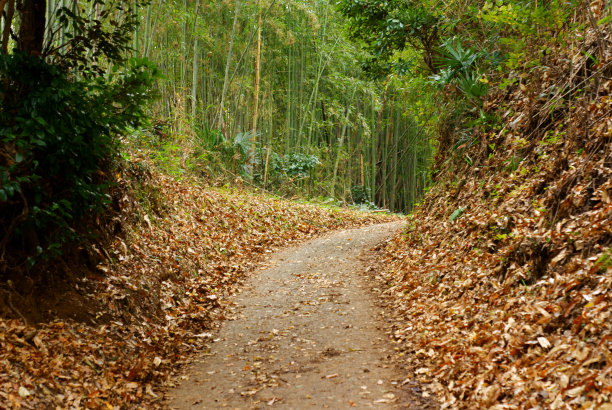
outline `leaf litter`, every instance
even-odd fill
[[[528,87],[514,87],[508,92],[490,96],[483,109],[497,113],[510,126],[479,137],[485,142],[470,149],[474,164],[467,167],[461,158],[442,172],[434,186],[417,210],[408,219],[408,227],[383,250],[384,266],[375,271],[386,284],[385,296],[395,317],[391,336],[396,340],[410,377],[428,387],[422,394],[438,398],[442,408],[539,409],[612,409],[612,100],[612,49],[596,50],[599,35],[610,41],[609,26],[599,34],[587,28],[584,48],[601,57],[595,66],[588,65],[584,54],[572,56],[560,45],[524,80]],[[582,88],[552,115],[549,101],[542,98],[549,89],[573,90]]]
[[[283,408],[345,408],[349,407],[410,408],[429,409],[427,400],[413,394],[412,387],[401,385],[402,375],[389,359],[393,352],[393,346],[384,335],[380,318],[382,313],[371,290],[371,284],[362,275],[372,254],[369,250],[401,229],[403,221],[341,231],[274,253],[269,263],[246,281],[240,293],[232,298],[233,304],[227,312],[233,316],[217,333],[218,342],[212,345],[209,355],[193,362],[177,382],[177,387],[168,393],[168,407],[177,409],[214,408],[260,408],[267,405],[278,405]]]
[[[217,189],[200,187],[197,181],[181,181],[150,171],[142,172],[142,163],[134,160],[132,169],[125,170],[113,195],[117,213],[110,221],[102,222],[115,226],[119,234],[112,237],[109,245],[97,251],[103,256],[94,273],[85,276],[75,285],[79,292],[100,309],[90,322],[81,322],[66,318],[52,320],[33,326],[15,319],[0,319],[0,403],[9,408],[39,408],[43,407],[90,408],[162,407],[163,397],[171,376],[197,352],[206,351],[218,322],[223,319],[228,297],[249,271],[273,250],[333,229],[396,220],[396,217],[358,212],[346,209],[330,209],[253,194],[241,189]]]

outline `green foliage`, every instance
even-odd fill
[[[394,72],[406,72],[406,62],[405,58],[392,59],[396,52],[409,46],[422,52],[423,59],[426,69],[435,73],[436,69],[433,59],[439,42],[439,29],[440,17],[427,7],[426,3],[417,1],[395,0],[381,2],[373,0],[342,0],[337,3],[338,10],[348,18],[348,29],[350,37],[363,44],[365,48],[371,55],[365,66],[367,71],[376,76],[381,76]]]
[[[58,7],[54,12],[55,16],[49,23],[55,23],[53,29],[46,41],[49,45],[43,53],[49,63],[62,67],[65,71],[77,72],[90,77],[96,77],[104,74],[108,62],[122,62],[131,50],[131,41],[134,31],[138,26],[136,9],[149,5],[151,0],[139,0],[127,2],[100,0],[87,0],[73,3],[69,6]],[[59,38],[55,38],[58,33],[65,33]]]
[[[454,222],[461,217],[464,213],[466,209],[467,208],[461,207],[459,207],[453,212],[449,218],[450,223],[451,222]]]
[[[499,26],[514,30],[521,35],[532,36],[538,36],[545,32],[549,35],[555,32],[563,26],[567,20],[569,10],[577,6],[577,2],[572,1],[554,0],[545,3],[519,0],[496,0],[494,1],[485,1],[480,11],[480,17],[486,22],[494,23]]]
[[[504,169],[510,174],[516,171],[519,167],[522,162],[523,162],[524,158],[521,157],[516,155],[513,155],[512,157],[505,162],[505,167]]]
[[[567,24],[577,5],[575,1],[554,0],[547,2],[528,2],[517,0],[497,0],[495,1],[486,1],[478,12],[478,18],[485,24],[489,26],[492,33],[497,33],[500,46],[506,54],[505,64],[508,69],[516,69],[522,66],[529,68],[538,65],[545,48],[538,47],[536,51],[527,45],[528,41],[533,44],[540,44],[560,42],[564,43],[564,36],[560,34],[560,30]]]
[[[116,146],[113,137],[125,130],[128,125],[137,126],[143,117],[142,105],[148,95],[147,91],[155,77],[155,70],[148,62],[132,60],[126,69],[112,69],[113,82],[103,78],[75,78],[68,75],[58,67],[44,62],[41,58],[16,54],[0,55],[0,96],[2,103],[0,110],[0,134],[2,138],[0,148],[0,210],[0,233],[2,252],[9,243],[20,238],[29,238],[25,251],[28,255],[39,254],[50,256],[59,252],[62,243],[75,237],[74,223],[92,211],[99,210],[107,200],[105,191],[110,181],[108,171]]]
[[[232,152],[234,152],[233,160],[238,162],[241,166],[241,170],[244,175],[252,174],[252,167],[255,157],[249,158],[249,155],[253,156],[255,152],[255,140],[258,134],[250,129],[249,131],[237,133],[231,144],[225,144],[230,146]]]
[[[369,188],[362,186],[364,185],[355,185],[351,187],[351,196],[354,204],[363,204],[368,202],[370,192],[369,194]]]
[[[257,139],[259,134],[252,131],[238,133],[231,139],[226,139],[220,131],[207,126],[198,129],[192,142],[186,140],[166,129],[160,130],[148,129],[130,130],[129,145],[133,148],[143,147],[150,150],[150,154],[163,171],[178,176],[188,173],[204,175],[210,177],[234,179],[237,174],[261,186],[265,178],[267,188],[276,188],[282,190],[289,183],[310,178],[317,167],[322,164],[318,155],[294,153],[282,155],[268,147],[263,148]]]
[[[320,159],[314,155],[309,155],[301,153],[292,153],[284,155],[283,159],[283,171],[290,177],[305,178],[314,170],[316,166],[321,165]]]
[[[371,198],[371,193],[369,188],[362,185],[353,185],[351,188],[351,197],[355,205],[360,205],[360,209],[368,209],[370,210],[378,208],[375,203],[371,202],[369,198]]]
[[[232,139],[228,139],[224,138],[220,131],[209,129],[205,132],[206,137],[204,139],[207,149],[215,151],[219,154],[222,165],[227,169],[235,173],[239,173],[243,176],[250,178],[252,177],[252,170],[253,162],[257,161],[258,145],[255,140],[258,134],[252,131],[242,132],[237,133]],[[250,154],[253,157],[249,158]]]
[[[441,55],[438,60],[440,65],[444,68],[441,74],[435,77],[445,78],[445,83],[449,83],[452,79],[470,72],[477,71],[477,62],[486,53],[474,51],[470,48],[464,48],[460,39],[455,37],[447,40],[442,44],[441,51]]]
[[[480,51],[475,51],[470,48],[464,48],[460,40],[456,38],[452,38],[445,41],[440,50],[441,55],[438,59],[438,66],[441,72],[432,76],[435,83],[442,86],[453,84],[471,101],[480,106],[481,99],[486,95],[489,86],[483,82],[483,77],[480,71],[479,65],[487,53]]]
[[[612,267],[612,246],[605,251],[600,256],[595,263],[594,268],[595,266],[600,273],[604,273]]]

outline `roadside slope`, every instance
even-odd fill
[[[572,54],[563,44],[553,46],[541,65],[527,73],[513,73],[518,84],[505,93],[490,96],[483,109],[503,120],[500,129],[481,132],[476,145],[456,150],[437,177],[438,182],[409,220],[407,229],[386,250],[385,259],[390,265],[384,272],[388,287],[386,293],[396,309],[394,336],[401,344],[412,375],[429,386],[429,394],[437,396],[446,408],[612,408],[612,147],[612,54],[609,47],[601,49],[602,42],[611,42],[609,27],[587,30],[582,46]],[[594,64],[591,55],[600,56]]]
[[[45,320],[37,326],[25,325],[22,320],[0,319],[0,403],[9,407],[39,408],[56,406],[97,408],[107,406],[161,406],[160,387],[191,353],[205,347],[206,339],[196,336],[214,327],[223,316],[227,296],[235,290],[235,286],[264,255],[279,247],[334,229],[395,220],[393,216],[376,215],[300,204],[237,190],[221,190],[198,187],[195,181],[180,181],[151,172],[135,161],[119,177],[120,184],[114,191],[114,213],[99,223],[108,233],[105,246],[97,246],[98,258],[80,272],[72,272],[76,278],[38,297],[38,309]],[[31,316],[15,300],[13,314]],[[62,294],[53,294],[57,289],[62,289]]]

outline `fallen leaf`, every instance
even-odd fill
[[[537,340],[541,347],[547,349],[551,347],[551,344],[546,338],[542,337],[538,337]]]

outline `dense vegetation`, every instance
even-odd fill
[[[407,374],[425,385],[427,396],[437,397],[445,408],[610,408],[611,331],[610,308],[612,225],[612,130],[610,96],[612,90],[611,11],[606,2],[510,1],[472,4],[448,2],[441,8],[429,2],[374,2],[354,0],[342,2],[342,11],[350,17],[351,32],[371,54],[370,68],[376,72],[396,70],[410,60],[415,73],[422,73],[439,86],[447,117],[438,129],[434,184],[420,206],[411,214],[405,234],[397,237],[386,251],[385,286],[397,320],[393,335],[406,359]]]
[[[422,91],[433,88],[425,77],[408,78],[389,71],[384,77],[363,71],[360,64],[369,57],[346,38],[341,16],[334,4],[325,1],[259,2],[162,1],[109,2],[100,0],[76,1],[28,1],[22,5],[10,0],[2,2],[2,120],[3,134],[0,199],[2,203],[2,270],[21,270],[60,254],[63,246],[86,233],[74,231],[84,217],[90,218],[109,203],[108,187],[112,185],[120,151],[128,162],[136,150],[147,149],[161,169],[177,176],[196,174],[221,183],[243,180],[281,194],[319,197],[326,202],[351,203],[400,211],[410,210],[429,184],[429,164],[434,152],[434,126],[442,111],[434,103],[433,94]],[[158,98],[146,105],[153,84]],[[149,125],[141,124],[146,111]]]
[[[16,282],[24,279],[24,273],[37,263],[61,255],[63,246],[85,236],[75,230],[84,217],[90,218],[109,202],[107,192],[112,180],[112,168],[118,147],[118,137],[130,127],[137,127],[142,119],[144,104],[156,70],[144,61],[126,58],[130,37],[138,23],[130,9],[96,0],[83,4],[62,2],[28,1],[17,4],[13,0],[0,3],[6,10],[2,20],[3,34],[0,58],[0,132],[2,139],[0,150],[0,273]],[[125,16],[117,21],[120,12]]]
[[[207,320],[208,308],[192,313],[174,295],[198,287],[206,269],[214,269],[203,293],[226,289],[238,275],[224,257],[263,250],[246,232],[238,250],[213,243],[236,239],[226,232],[220,240],[211,231],[244,228],[234,215],[259,226],[257,236],[277,228],[283,238],[294,238],[288,224],[305,233],[364,219],[319,211],[304,226],[291,206],[278,219],[259,208],[279,205],[243,205],[251,200],[227,201],[194,185],[248,185],[288,197],[311,197],[326,202],[412,213],[408,229],[385,252],[391,268],[384,274],[398,321],[393,335],[412,364],[406,368],[448,407],[460,407],[606,408],[610,402],[610,321],[612,126],[611,4],[602,0],[484,0],[480,1],[394,0],[171,0],[0,0],[0,313],[24,318],[19,304],[57,277],[70,276],[69,263],[104,276],[98,283],[99,298],[110,306],[102,316],[146,324],[162,341],[159,353],[191,334],[188,324],[178,334],[165,334],[160,304],[150,289],[167,296],[168,309],[184,322]],[[136,358],[143,328],[132,327],[126,357],[107,377],[132,384],[166,377],[154,362]],[[3,332],[28,349],[43,342],[26,336],[28,327],[2,322]],[[102,337],[109,351],[116,351],[123,329],[112,324],[112,336],[81,329],[85,341]],[[125,389],[103,397],[114,403],[145,401]],[[195,248],[219,258],[212,264],[188,255]],[[15,377],[20,373],[19,350],[7,350]],[[198,219],[202,200],[214,221]],[[50,340],[63,322],[40,333]],[[37,399],[46,404],[46,392],[39,388]],[[67,399],[54,397],[50,403],[67,405]],[[210,223],[206,237],[196,227]],[[94,394],[84,386],[79,394]]]
[[[365,54],[347,39],[342,26],[343,18],[330,1],[245,1],[225,2],[185,0],[153,3],[142,12],[140,34],[135,44],[138,53],[153,59],[165,76],[159,84],[161,97],[153,108],[153,116],[164,123],[165,127],[151,130],[136,138],[157,150],[160,164],[178,173],[192,171],[233,180],[237,176],[279,193],[306,195],[403,211],[410,210],[428,184],[428,165],[433,153],[432,131],[427,126],[437,114],[432,101],[418,91],[429,87],[423,79],[408,81],[394,75],[372,80],[360,67]]]

